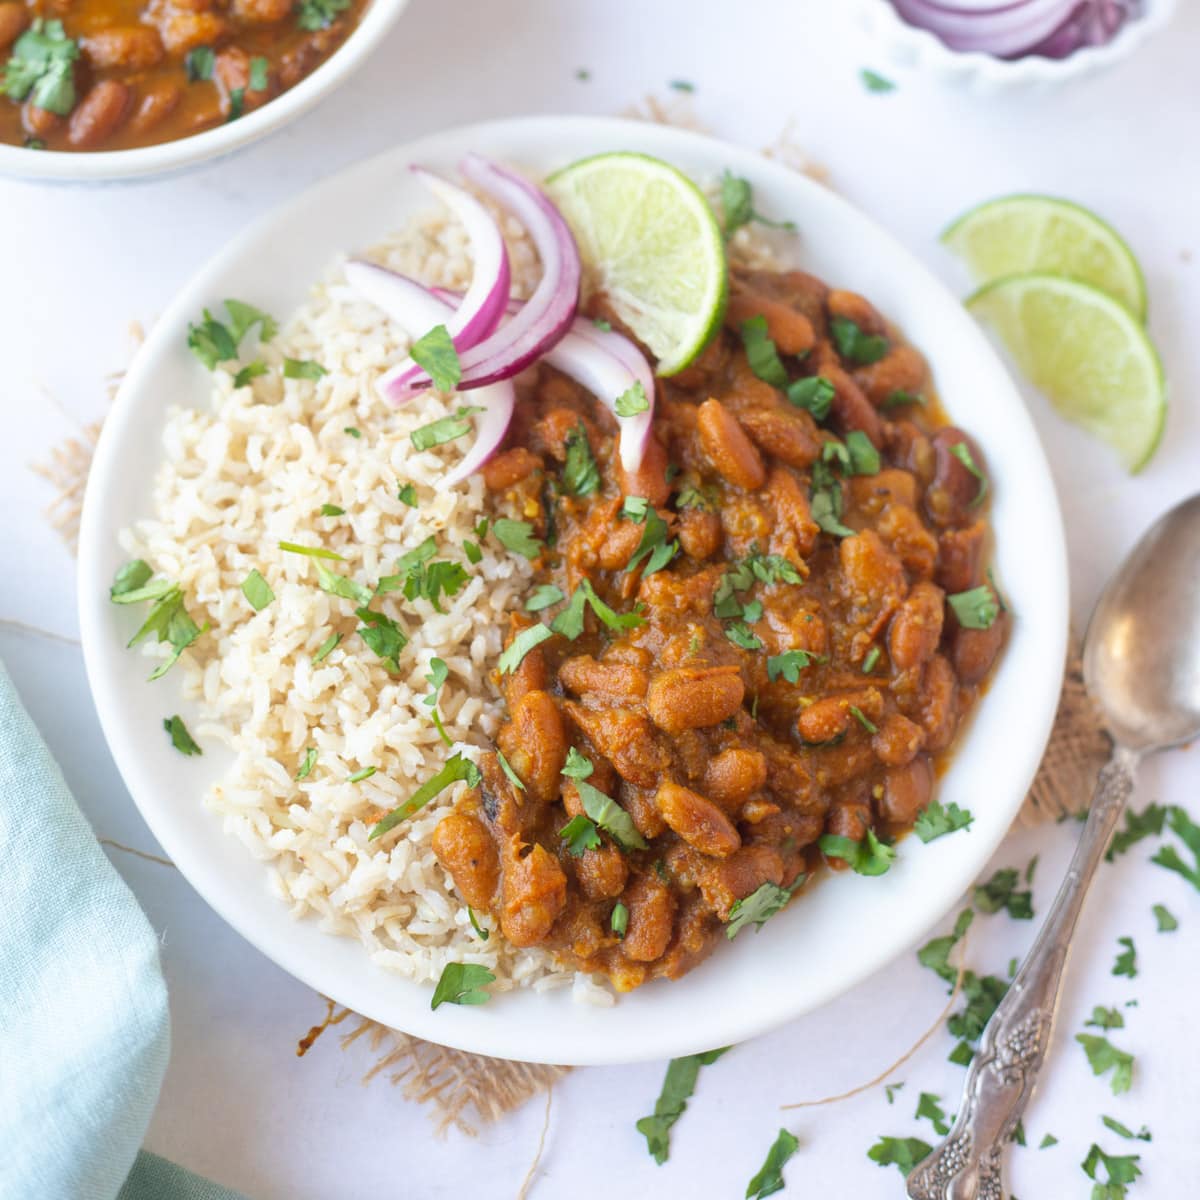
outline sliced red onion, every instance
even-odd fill
[[[589,318],[577,317],[566,334],[543,356],[543,360],[585,387],[613,413],[620,431],[620,453],[622,466],[627,473],[635,473],[641,463],[652,426],[655,403],[654,375],[643,354],[631,340],[614,331],[601,329]],[[637,383],[641,384],[648,403],[648,409],[629,418],[616,412],[616,401]],[[458,300],[457,292],[434,288],[434,295],[450,304]],[[512,300],[506,308],[514,316],[521,311],[522,301]]]
[[[1028,52],[1055,32],[1072,14],[1081,0],[1011,0],[1007,3],[993,1],[990,7],[964,0],[955,3],[948,0],[893,0],[894,5],[902,17],[911,24],[930,30],[954,50],[979,51],[999,57],[1012,57]]]
[[[447,324],[455,311],[455,305],[447,303],[413,280],[376,264],[354,259],[345,268],[347,281],[365,299],[376,305],[411,334],[418,330],[425,331],[439,324]],[[476,416],[476,438],[470,449],[441,481],[448,486],[458,483],[479,469],[490,459],[504,439],[515,409],[515,388],[511,382],[500,381],[478,389],[472,398],[485,410]]]
[[[445,323],[456,349],[460,355],[492,333],[498,326],[510,293],[511,274],[507,250],[498,225],[486,208],[470,193],[415,164],[411,169],[431,191],[451,209],[465,227],[470,241],[473,264],[472,282],[453,313]],[[409,358],[387,372],[379,386],[394,399],[403,399],[417,381],[430,382],[428,374]]]
[[[461,356],[462,376],[460,391],[511,377],[538,359],[566,333],[577,310],[581,277],[581,263],[572,233],[556,208],[542,192],[522,177],[476,155],[468,155],[459,166],[464,177],[517,218],[533,239],[542,265],[542,276],[532,296],[515,317]]]

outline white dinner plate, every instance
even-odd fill
[[[89,680],[105,735],[129,791],[156,837],[188,880],[225,920],[281,967],[333,999],[381,1023],[439,1043],[499,1057],[565,1064],[611,1063],[671,1057],[744,1040],[807,1012],[846,991],[915,943],[955,904],[1000,842],[1022,803],[1045,746],[1058,700],[1068,621],[1065,547],[1058,504],[1043,451],[1017,392],[997,356],[965,310],[907,250],[829,190],[746,149],[668,127],[616,120],[571,117],[509,120],[457,129],[402,146],[324,181],[238,237],[179,293],[136,357],[103,430],[87,490],[80,541],[80,621]],[[117,531],[151,512],[151,480],[160,461],[166,407],[172,402],[207,403],[211,380],[186,347],[187,322],[228,295],[247,297],[279,316],[294,310],[339,254],[371,243],[429,205],[427,193],[405,168],[416,161],[447,172],[469,150],[542,174],[583,156],[621,148],[666,158],[699,179],[715,179],[726,166],[752,182],[757,208],[797,224],[799,265],[835,284],[865,293],[926,355],[951,418],[979,439],[993,481],[997,576],[1015,615],[1010,644],[941,784],[941,796],[973,811],[973,827],[927,845],[905,838],[891,871],[877,879],[845,874],[826,879],[755,934],[746,932],[680,981],[650,983],[606,1009],[575,1003],[567,992],[514,991],[479,1007],[430,1006],[431,990],[374,966],[359,941],[322,934],[313,920],[296,921],[268,891],[265,868],[222,829],[201,798],[217,772],[216,756],[182,758],[162,733],[163,715],[181,709],[176,680],[146,681],[146,659],[124,648],[128,615],[108,601],[108,587],[122,560]]]

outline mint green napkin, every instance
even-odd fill
[[[170,1050],[167,999],[155,933],[126,885],[106,858],[0,662],[0,1197],[10,1200],[167,1200],[228,1200],[234,1195],[151,1155],[139,1155],[139,1148],[159,1093]]]

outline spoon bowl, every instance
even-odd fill
[[[1104,591],[1089,623],[1082,664],[1088,691],[1100,707],[1109,730],[1118,743],[1141,754],[1182,743],[1200,735],[1200,498],[1197,494],[1169,511],[1145,534]]]

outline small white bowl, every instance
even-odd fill
[[[882,45],[884,54],[894,65],[923,71],[947,83],[983,95],[1016,88],[1037,89],[1085,77],[1129,56],[1151,35],[1164,27],[1176,11],[1176,0],[1144,0],[1144,15],[1127,21],[1113,40],[1102,46],[1085,48],[1061,60],[1032,56],[1009,60],[978,52],[962,52],[951,49],[933,33],[909,24],[901,17],[890,0],[857,0],[861,25]]]
[[[94,182],[148,176],[188,167],[228,153],[269,134],[301,115],[348,79],[383,40],[406,7],[409,0],[370,0],[362,18],[343,44],[312,73],[268,103],[237,120],[189,136],[137,149],[92,152],[74,151],[36,151],[0,142],[0,176],[67,182]]]

